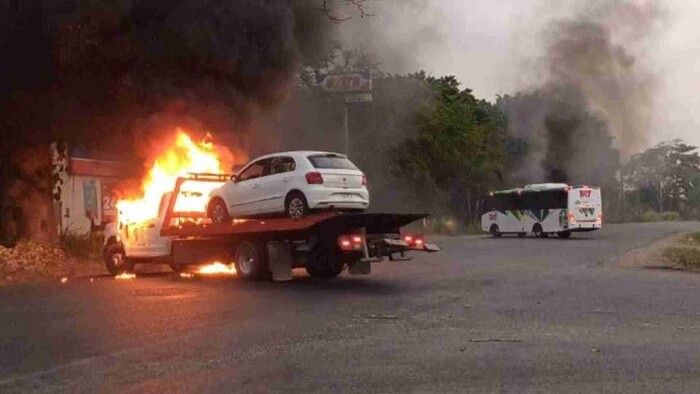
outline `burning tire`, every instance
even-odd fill
[[[287,197],[285,201],[285,212],[287,216],[293,219],[297,219],[307,215],[309,212],[309,207],[307,201],[305,197],[302,193],[298,192],[291,192]]]
[[[208,211],[208,215],[212,222],[217,223],[224,223],[230,220],[229,212],[224,201],[220,198],[214,198],[209,204]]]
[[[132,273],[134,268],[134,263],[128,259],[121,245],[115,244],[111,244],[106,247],[103,255],[106,267],[110,274],[114,276],[126,273]]]
[[[267,264],[267,255],[264,247],[258,243],[250,241],[243,241],[236,246],[235,257],[235,264],[236,270],[239,276],[244,279],[263,279],[270,276]]]

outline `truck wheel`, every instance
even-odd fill
[[[134,263],[128,259],[122,247],[117,244],[113,244],[106,247],[103,256],[107,270],[114,276],[126,273],[132,273],[134,268]]]
[[[225,202],[220,198],[214,198],[209,204],[208,215],[214,224],[224,223],[229,221],[230,217]]]
[[[305,197],[302,193],[298,192],[291,192],[287,197],[285,201],[285,212],[287,216],[293,219],[297,219],[307,215],[309,211],[308,203]]]
[[[356,256],[352,254],[342,253],[338,253],[334,246],[330,246],[327,242],[322,242],[315,247],[310,253],[305,268],[308,274],[313,277],[324,278],[333,278],[339,276],[350,262],[355,260]]]
[[[235,266],[238,274],[241,278],[248,279],[261,279],[269,276],[265,248],[258,244],[251,241],[244,241],[237,245],[235,253]]]
[[[490,228],[490,232],[493,237],[496,238],[500,238],[502,235],[502,233],[501,233],[498,225],[496,224],[492,224]]]

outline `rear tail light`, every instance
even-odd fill
[[[338,238],[338,244],[339,248],[343,251],[359,251],[363,250],[364,242],[364,237],[361,235],[343,235]]]
[[[568,211],[568,219],[569,223],[574,224],[576,224],[577,220],[573,211]]]
[[[318,172],[310,172],[305,175],[307,183],[310,184],[323,184],[324,182],[322,175]]]
[[[425,242],[422,236],[416,236],[414,235],[406,234],[401,238],[412,248],[423,249],[424,247]]]
[[[367,186],[367,178],[364,174],[362,177],[362,186]]]

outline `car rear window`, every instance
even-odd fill
[[[316,155],[308,156],[309,160],[315,168],[320,169],[350,169],[354,170],[358,169],[347,157],[333,154],[327,154],[325,155]]]

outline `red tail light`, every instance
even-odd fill
[[[362,184],[363,186],[367,186],[367,178],[364,174],[362,177]]]
[[[323,184],[324,182],[322,175],[318,172],[310,172],[305,175],[307,183],[310,184]]]
[[[363,249],[364,239],[363,235],[343,235],[338,238],[338,245],[341,250],[346,251],[359,251]]]
[[[416,236],[408,234],[406,234],[401,238],[410,246],[408,247],[420,249],[424,248],[424,240],[422,236]]]

